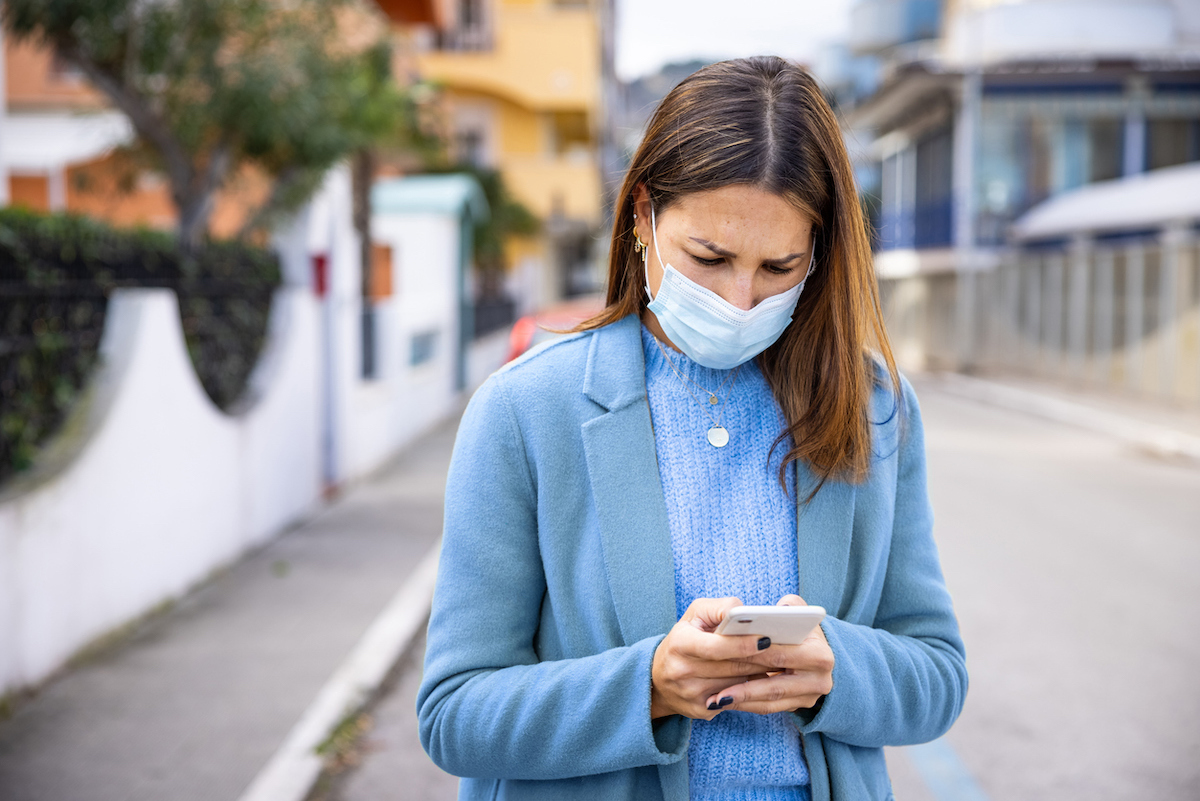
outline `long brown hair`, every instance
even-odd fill
[[[616,207],[610,254],[606,309],[577,328],[592,329],[644,311],[647,304],[642,263],[634,251],[634,192],[640,184],[646,187],[652,204],[660,213],[685,194],[745,183],[785,197],[813,221],[817,267],[806,284],[790,324],[778,341],[756,358],[788,424],[775,446],[791,435],[792,445],[780,467],[780,480],[786,488],[786,468],[792,461],[806,461],[820,480],[813,493],[831,477],[857,482],[866,478],[872,454],[868,406],[878,375],[872,348],[885,363],[898,410],[901,402],[899,377],[883,323],[868,237],[849,161],[835,116],[812,77],[801,67],[778,57],[757,57],[716,63],[698,70],[673,89],[657,108],[625,177]]]

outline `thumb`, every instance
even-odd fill
[[[699,598],[693,601],[684,614],[682,620],[689,622],[694,626],[702,631],[711,632],[720,624],[729,610],[743,605],[740,599],[735,597],[725,598]]]
[[[775,605],[786,606],[807,606],[807,604],[801,596],[793,594],[783,596]]]

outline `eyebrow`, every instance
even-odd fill
[[[729,258],[735,258],[737,255],[716,245],[710,241],[697,237],[690,237],[691,240],[707,248],[718,255]],[[763,263],[772,264],[783,264],[805,256],[807,252],[798,252],[779,259],[765,259]]]

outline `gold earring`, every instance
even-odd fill
[[[642,253],[646,251],[647,247],[647,243],[643,242],[640,238],[635,229],[635,252]]]

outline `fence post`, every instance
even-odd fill
[[[1160,292],[1158,298],[1161,346],[1159,389],[1163,397],[1172,398],[1175,393],[1176,377],[1179,373],[1177,362],[1180,353],[1179,340],[1181,333],[1183,295],[1189,288],[1181,281],[1182,251],[1188,237],[1187,228],[1179,223],[1173,223],[1162,230],[1161,239]]]
[[[1028,258],[1023,268],[1027,274],[1025,285],[1026,298],[1025,321],[1027,328],[1024,333],[1023,362],[1027,369],[1042,360],[1042,313],[1041,309],[1044,257],[1033,255]]]
[[[1106,248],[1096,250],[1096,289],[1094,310],[1093,349],[1094,356],[1092,375],[1095,382],[1102,385],[1111,382],[1112,356],[1115,318],[1114,255],[1112,248]]]
[[[1064,255],[1056,253],[1046,259],[1044,279],[1045,285],[1043,314],[1044,312],[1043,369],[1053,374],[1057,374],[1063,364],[1063,317]]]
[[[1129,388],[1136,392],[1140,389],[1143,351],[1142,342],[1144,331],[1143,314],[1144,310],[1145,264],[1145,252],[1143,244],[1139,242],[1128,247],[1125,254],[1125,293],[1126,311],[1125,330],[1126,378]]]
[[[1085,377],[1085,365],[1087,353],[1087,337],[1089,278],[1089,262],[1092,255],[1091,239],[1085,234],[1073,236],[1069,253],[1067,315],[1068,332],[1069,372],[1073,379],[1082,381]]]
[[[955,273],[956,285],[955,307],[957,312],[955,323],[958,344],[956,356],[957,367],[961,370],[969,370],[974,367],[977,359],[978,299],[978,277],[973,264],[960,265]]]
[[[1012,363],[1016,355],[1015,351],[1020,347],[1020,339],[1014,335],[1020,321],[1018,317],[1020,310],[1020,285],[1018,281],[1021,265],[1018,255],[1010,250],[1004,257],[1000,267],[996,272],[1000,306],[995,318],[996,324],[994,328],[995,335],[992,339],[995,350],[994,358],[999,366],[1006,367]]]

